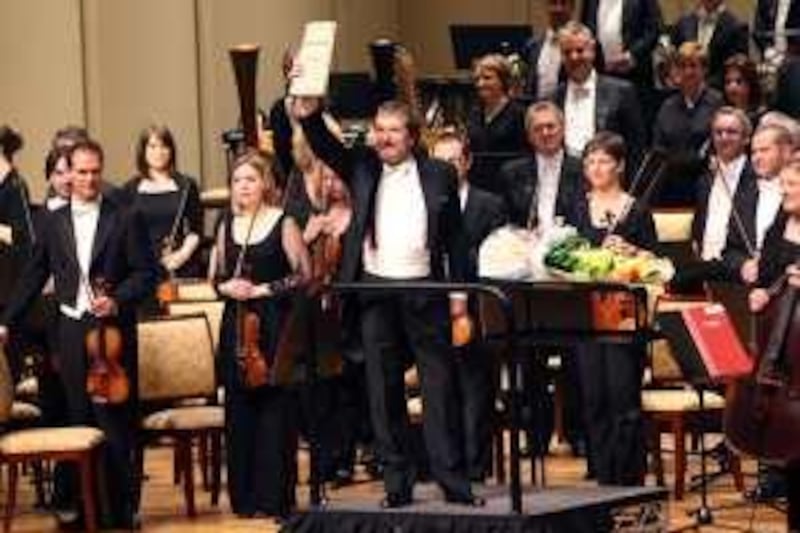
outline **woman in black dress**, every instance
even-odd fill
[[[477,105],[471,110],[467,120],[467,131],[473,158],[473,164],[470,176],[470,183],[480,188],[505,197],[497,174],[502,164],[523,154],[526,150],[525,107],[519,102],[513,99],[511,92],[513,80],[511,64],[505,57],[498,54],[491,54],[481,58],[476,62],[473,72],[474,83],[478,99]]]
[[[136,147],[136,160],[137,174],[126,183],[124,189],[127,198],[142,214],[148,228],[152,244],[163,268],[163,276],[192,277],[201,274],[196,254],[202,233],[202,216],[198,186],[194,179],[177,171],[177,152],[173,136],[168,128],[161,126],[150,126],[141,132]]]
[[[782,209],[766,235],[759,264],[759,277],[754,289],[750,292],[749,299],[751,312],[758,313],[766,309],[772,298],[767,288],[773,286],[778,279],[785,275],[789,284],[800,288],[800,268],[797,263],[800,258],[800,163],[793,163],[782,171],[780,176],[784,194]],[[789,463],[786,467],[787,493],[788,503],[787,524],[789,532],[800,532],[800,460]],[[789,353],[790,364],[795,363],[800,354]]]
[[[643,483],[645,471],[645,449],[640,397],[641,383],[645,353],[634,345],[587,343],[578,346],[577,359],[583,399],[583,408],[589,439],[589,464],[600,484],[637,485]],[[632,253],[639,249],[652,250],[656,245],[655,227],[650,213],[635,202],[633,197],[625,192],[621,184],[625,171],[626,151],[623,139],[619,135],[601,131],[586,145],[583,160],[587,194],[578,197],[568,218],[569,223],[577,228],[579,233],[597,246],[604,246],[626,253]]]
[[[290,305],[287,288],[302,285],[310,276],[309,256],[296,222],[275,205],[276,189],[272,162],[254,153],[246,153],[233,164],[231,177],[232,211],[224,217],[217,234],[213,260],[217,289],[225,302],[219,349],[223,382],[225,386],[228,488],[232,509],[239,516],[247,517],[256,515],[283,516],[289,513],[294,503],[296,437],[293,420],[294,407],[290,391],[281,385],[269,384],[253,388],[247,386],[237,358],[239,341],[237,317],[242,312],[255,312],[259,320],[259,348],[271,367],[281,333],[285,328]]]
[[[17,281],[27,260],[31,255],[34,236],[33,224],[29,207],[28,190],[25,182],[13,164],[13,156],[23,145],[23,139],[18,133],[6,125],[1,125],[0,130],[0,313],[4,309],[12,288]],[[15,335],[7,348],[12,374],[18,377],[20,364],[19,357],[23,340],[20,335]]]

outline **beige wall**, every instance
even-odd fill
[[[281,93],[280,57],[286,46],[299,41],[304,21],[315,19],[336,19],[341,23],[334,64],[341,70],[365,70],[370,63],[365,46],[374,35],[398,36],[398,0],[32,0],[2,0],[3,26],[0,35],[0,63],[4,70],[4,80],[0,87],[0,123],[10,123],[22,132],[27,142],[17,161],[38,200],[45,191],[41,168],[53,131],[69,122],[86,126],[104,144],[107,154],[106,176],[116,183],[127,179],[133,171],[133,149],[138,132],[151,122],[165,123],[174,131],[179,147],[180,168],[202,179],[204,187],[225,183],[225,168],[220,133],[237,125],[238,103],[227,49],[236,43],[253,42],[261,46],[257,101],[265,108]]]
[[[34,195],[41,195],[45,188],[43,173],[44,154],[52,133],[57,128],[68,123],[83,124],[85,120],[81,42],[80,0],[3,0],[2,28],[0,32],[0,64],[3,70],[3,80],[0,84],[0,123],[8,123],[22,132],[26,144],[16,162],[26,177]]]
[[[235,44],[253,41],[261,46],[257,101],[265,109],[281,92],[280,60],[283,49],[299,40],[303,23],[311,19],[334,19],[340,22],[334,66],[340,70],[366,70],[370,65],[366,47],[369,41],[381,35],[400,39],[413,51],[420,73],[447,73],[453,70],[447,26],[453,23],[529,23],[540,29],[545,22],[544,0],[66,0],[2,0],[4,26],[0,32],[0,63],[4,69],[4,81],[0,86],[0,121],[19,127],[28,142],[18,161],[37,198],[44,191],[41,165],[52,131],[68,123],[85,124],[105,144],[108,154],[107,175],[116,182],[127,178],[133,170],[133,145],[138,131],[150,122],[166,123],[173,129],[179,143],[181,168],[201,178],[205,187],[223,184],[226,178],[220,132],[236,126],[239,111],[227,48]],[[695,0],[660,0],[667,21],[672,20]],[[749,20],[755,0],[728,0],[737,13]]]

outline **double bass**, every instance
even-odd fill
[[[762,316],[758,317],[756,359],[753,372],[748,376],[737,380],[728,386],[724,419],[724,432],[731,446],[739,452],[754,456],[764,461],[781,463],[800,459],[800,364],[792,360],[800,351],[800,313],[797,306],[800,289],[787,285]]]

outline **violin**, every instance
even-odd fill
[[[130,396],[130,383],[126,372],[121,363],[123,352],[123,339],[119,328],[111,323],[110,319],[106,317],[97,317],[94,326],[88,330],[85,336],[85,347],[89,364],[87,372],[86,390],[94,403],[111,404],[123,404]],[[99,279],[94,282],[94,287],[91,291],[96,298],[109,294],[109,288],[103,279]]]
[[[732,383],[727,389],[724,419],[724,431],[730,445],[739,452],[757,457],[765,461],[786,462],[800,459],[800,365],[791,359],[800,353],[800,313],[797,308],[799,289],[787,285],[757,320],[756,351],[756,360],[751,374]]]
[[[268,383],[270,369],[267,360],[260,347],[260,318],[258,314],[245,308],[245,304],[239,302],[237,311],[238,331],[237,361],[244,386],[249,389],[260,387]]]

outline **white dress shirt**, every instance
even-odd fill
[[[568,81],[564,108],[566,129],[565,134],[565,143],[568,154],[577,157],[581,157],[584,147],[596,132],[596,119],[595,115],[596,105],[597,74],[594,70],[581,85],[572,80]]]
[[[49,211],[55,211],[68,204],[69,201],[60,196],[50,196],[52,197],[47,198],[46,202],[46,206]]]
[[[565,152],[562,150],[552,156],[546,156],[540,153],[536,153],[537,177],[537,189],[531,207],[531,216],[535,213],[536,217],[535,221],[538,228],[544,229],[553,225],[555,221],[555,216],[561,171]]]
[[[73,198],[71,204],[72,221],[76,248],[76,254],[80,271],[80,275],[74,307],[61,304],[60,309],[63,314],[75,319],[80,319],[84,313],[90,309],[90,292],[91,288],[87,286],[89,275],[92,251],[100,213],[100,201],[86,202]]]
[[[757,205],[756,218],[756,248],[760,250],[762,246],[767,231],[773,223],[781,206],[783,195],[779,179],[775,178],[768,179],[758,178],[757,183],[759,192]]]
[[[559,75],[562,63],[560,48],[557,35],[552,29],[548,29],[546,33],[541,47],[538,61],[536,66],[538,78],[538,98],[548,98],[555,94],[559,80]]]
[[[368,235],[363,244],[364,270],[373,275],[386,278],[397,279],[423,278],[429,276],[431,271],[430,254],[427,245],[427,211],[418,168],[416,162],[412,157],[397,166],[384,165],[376,193],[375,204],[375,247]]]
[[[732,210],[732,200],[736,192],[746,160],[745,156],[741,155],[723,168],[720,173],[715,175],[708,201],[701,256],[703,260],[708,261],[720,258],[726,244],[730,219]]]
[[[622,37],[623,9],[624,0],[600,0],[598,7],[596,24],[598,36],[598,40],[601,45],[606,61],[609,61],[619,54],[624,48]]]
[[[721,14],[725,9],[725,5],[723,1],[713,12],[709,13],[702,7],[698,10],[697,42],[698,41],[704,51],[708,52],[708,47],[715,31],[716,25]]]
[[[469,193],[469,182],[465,182],[459,186],[458,192],[459,196],[460,208],[462,213],[465,211]]]
[[[778,0],[778,3],[776,13],[774,30],[775,34],[774,39],[774,48],[784,55],[787,50],[786,23],[788,19],[789,10],[791,6],[792,0]]]

